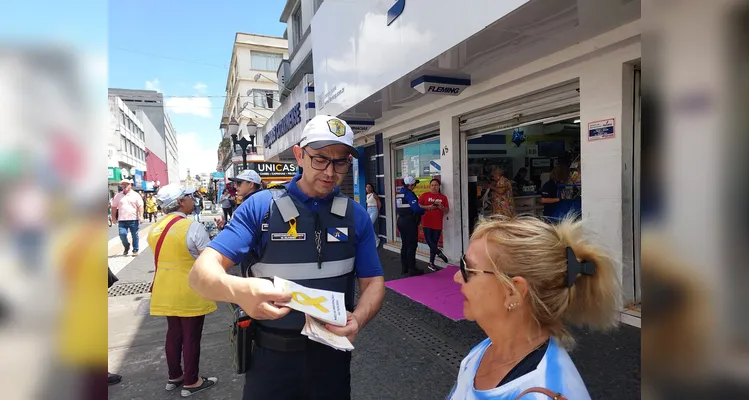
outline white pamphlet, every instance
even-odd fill
[[[346,337],[336,335],[326,329],[322,323],[306,314],[306,323],[301,333],[309,338],[309,339],[341,351],[350,351],[354,349],[354,347]]]
[[[347,321],[347,315],[345,307],[345,298],[343,293],[324,290],[312,289],[278,277],[274,277],[274,286],[281,291],[292,294],[292,300],[286,303],[277,302],[276,304],[296,310],[323,321],[338,326],[345,326]]]

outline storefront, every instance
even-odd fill
[[[410,175],[415,177],[419,182],[414,190],[417,197],[430,190],[430,180],[435,179],[441,179],[439,132],[431,132],[414,139],[392,145],[392,158],[394,162],[392,188],[393,186],[393,199],[403,185],[403,179]],[[418,248],[428,255],[429,249],[422,230],[419,230]],[[395,230],[394,242],[399,244],[401,240],[396,224],[397,217],[394,212],[391,223]],[[443,236],[439,240],[439,245],[443,246]]]
[[[462,181],[466,182],[466,189],[463,194],[468,230],[462,233],[469,237],[479,217],[492,215],[496,209],[491,203],[493,186],[494,171],[499,168],[505,177],[512,182],[513,213],[559,218],[569,213],[582,214],[582,200],[580,136],[580,106],[579,83],[575,81],[553,87],[461,116],[459,126],[462,141],[460,159]],[[554,187],[559,202],[546,205],[541,204],[541,194],[553,175],[558,181]],[[552,174],[556,167],[558,174]],[[566,176],[560,179],[559,174]]]
[[[444,221],[443,251],[454,264],[465,250],[478,215],[485,214],[484,194],[493,167],[503,167],[507,178],[514,181],[521,168],[528,170],[520,186],[516,184],[515,213],[544,214],[539,193],[556,166],[566,167],[556,191],[568,210],[578,211],[585,224],[621,264],[620,276],[628,303],[639,304],[639,265],[636,252],[639,168],[639,118],[636,104],[640,56],[640,8],[637,2],[608,3],[541,0],[506,2],[479,0],[475,7],[460,10],[462,23],[445,30],[444,22],[452,19],[455,8],[446,0],[414,0],[393,20],[388,21],[388,11],[374,1],[324,3],[313,19],[315,66],[318,112],[350,119],[372,118],[376,125],[355,136],[355,146],[366,146],[381,136],[386,215],[386,235],[389,242],[398,243],[394,214],[394,197],[404,175],[413,174],[423,181],[438,175],[451,207]],[[428,41],[397,39],[421,34],[430,36]],[[336,17],[345,13],[345,21]]]

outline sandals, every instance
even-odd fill
[[[192,395],[212,387],[218,382],[218,378],[214,377],[202,377],[203,382],[199,387],[189,388],[183,387],[181,391],[181,397],[188,397]]]

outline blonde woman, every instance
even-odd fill
[[[466,319],[476,321],[488,338],[473,348],[462,362],[458,378],[448,399],[547,399],[560,394],[571,400],[591,399],[584,383],[567,353],[574,341],[566,325],[577,325],[605,329],[616,326],[621,303],[621,290],[612,259],[584,238],[581,223],[565,218],[557,225],[550,225],[530,215],[511,219],[491,220],[480,223],[472,235],[469,247],[454,278],[464,296],[464,314]]]

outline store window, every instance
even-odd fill
[[[410,145],[395,151],[395,174],[396,179],[401,179],[408,175],[412,175],[418,178],[431,178],[431,176],[439,174],[439,165],[440,159],[439,140],[435,139],[427,142]]]
[[[580,171],[580,120],[576,117],[555,121],[547,121],[475,136],[469,136],[467,141],[468,203],[470,234],[479,216],[489,216],[495,214],[532,214],[549,217],[558,217],[569,212],[580,213],[582,189]],[[496,182],[493,172],[496,168],[503,170],[511,188],[511,196],[507,194],[506,187]],[[560,202],[544,204],[541,197],[558,198]]]
[[[273,53],[266,53],[253,51],[251,54],[251,68],[255,70],[271,71],[276,72],[282,60],[282,55]]]
[[[438,137],[433,139],[427,139],[422,142],[411,144],[395,150],[394,155],[395,164],[393,174],[395,178],[393,184],[395,195],[403,184],[403,177],[411,175],[420,181],[414,190],[415,196],[420,196],[430,190],[430,181],[434,178],[440,179],[440,145]],[[428,246],[423,234],[423,230],[419,229],[419,248],[428,252]],[[397,217],[395,214],[393,224],[395,228],[395,241],[400,242],[399,233],[397,229]],[[443,236],[439,238],[439,245],[442,246]]]

